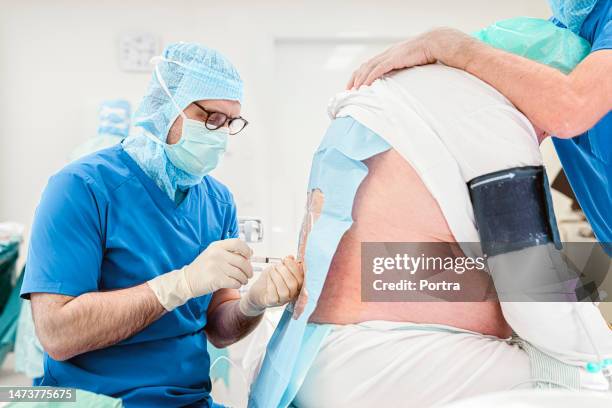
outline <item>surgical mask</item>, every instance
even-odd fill
[[[194,120],[188,118],[181,112],[183,118],[182,135],[180,140],[175,144],[170,144],[164,143],[164,149],[169,159],[175,166],[192,175],[199,177],[203,177],[216,168],[220,161],[226,150],[228,134],[228,130],[223,128],[215,130],[210,130],[206,128],[204,123]]]
[[[229,130],[225,128],[213,130],[208,129],[203,122],[188,118],[183,111],[178,105],[170,93],[160,73],[158,66],[157,64],[155,68],[157,78],[161,86],[177,109],[183,120],[181,139],[175,144],[168,144],[163,142],[153,135],[147,134],[150,139],[163,146],[168,158],[175,166],[191,175],[198,177],[203,177],[217,167],[226,150]]]
[[[551,8],[554,17],[562,23],[573,32],[577,34],[580,32],[582,25],[589,14],[595,6],[598,0],[549,0],[549,4]]]

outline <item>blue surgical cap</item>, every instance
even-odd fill
[[[574,33],[579,34],[582,25],[589,14],[595,6],[598,0],[548,0],[554,17]]]
[[[175,198],[177,188],[183,190],[201,182],[202,178],[191,175],[176,167],[168,160],[164,148],[148,138],[145,132],[165,142],[170,128],[180,113],[161,85],[159,74],[179,108],[183,110],[194,101],[216,99],[243,102],[243,82],[237,70],[227,58],[217,51],[195,43],[180,43],[168,44],[160,57],[154,59],[158,69],[154,70],[148,89],[134,115],[133,126],[130,136],[124,140],[123,145],[125,150],[171,199]]]
[[[156,62],[160,73],[175,101],[182,110],[194,101],[215,99],[232,100],[242,103],[243,95],[243,83],[236,69],[227,58],[217,51],[195,43],[173,43],[166,47],[161,56]],[[179,114],[175,106],[166,94],[154,72],[148,90],[135,114],[134,125],[142,127],[165,142],[169,129]]]

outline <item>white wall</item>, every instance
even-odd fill
[[[400,39],[438,25],[449,25],[468,31],[475,30],[496,20],[519,15],[548,17],[546,0],[518,0],[496,1],[485,0],[375,1],[213,1],[109,0],[102,2],[24,0],[0,3],[0,220],[14,220],[29,226],[41,193],[49,176],[63,166],[70,151],[78,144],[95,133],[97,106],[102,99],[124,97],[136,105],[145,88],[149,74],[120,72],[117,59],[117,39],[124,32],[148,32],[159,36],[163,43],[182,40],[197,41],[222,51],[237,65],[246,83],[246,100],[243,113],[252,123],[247,131],[232,140],[229,155],[216,175],[234,190],[240,213],[265,217],[269,233],[273,218],[271,200],[291,205],[295,199],[270,186],[274,175],[284,174],[276,158],[292,152],[282,151],[270,143],[274,138],[276,81],[275,62],[278,41],[333,40],[339,37],[348,38]],[[294,165],[309,166],[309,152],[302,152],[298,140],[292,148],[298,152]],[[318,78],[299,77],[295,80],[306,87]],[[275,248],[265,245],[259,250],[275,252]]]

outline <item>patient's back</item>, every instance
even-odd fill
[[[365,160],[370,172],[360,186],[354,201],[353,212],[354,223],[343,237],[334,256],[318,305],[310,320],[321,323],[349,324],[372,320],[444,324],[482,333],[505,337],[510,334],[510,328],[504,320],[498,302],[362,302],[360,286],[360,247],[362,242],[455,242],[452,234],[438,205],[414,170],[394,149]],[[488,280],[481,272],[465,273],[466,283],[473,286],[487,286]]]

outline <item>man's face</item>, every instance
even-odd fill
[[[240,116],[241,106],[239,102],[227,100],[202,100],[196,102],[208,111],[213,112],[220,112],[226,114],[230,118],[236,117]],[[177,143],[181,139],[183,118],[179,115],[169,130],[166,143],[171,144]],[[192,103],[183,111],[188,118],[203,122],[204,123],[207,118],[207,114],[201,109],[193,103]]]

